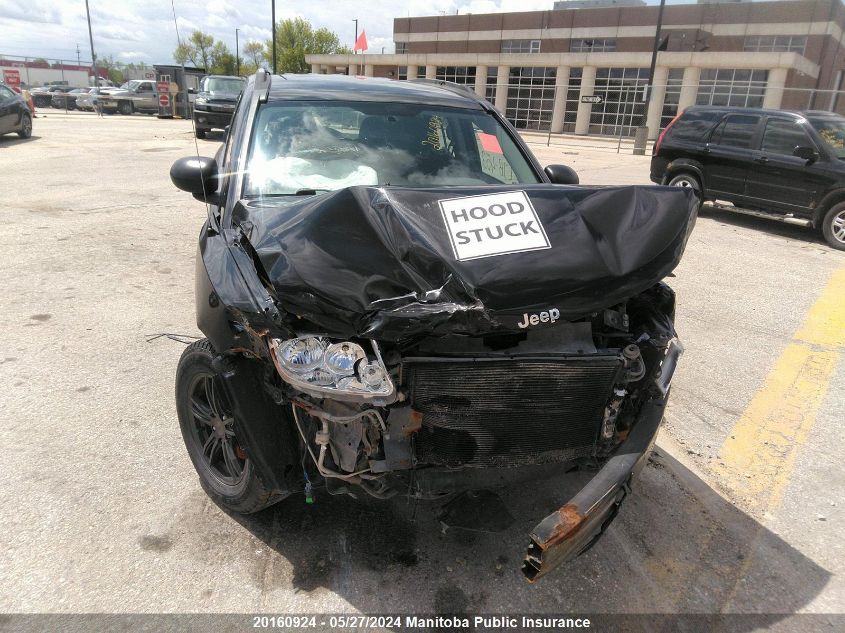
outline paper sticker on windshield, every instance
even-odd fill
[[[461,261],[492,256],[551,248],[548,238],[528,197],[523,190],[450,199],[438,201],[456,258]]]
[[[503,151],[497,137],[492,134],[488,134],[480,131],[477,132],[477,136],[483,150],[487,152],[503,155]]]

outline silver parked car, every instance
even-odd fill
[[[102,98],[108,94],[109,88],[90,88],[87,92],[77,97],[76,102],[76,107],[81,110],[88,111],[94,111]]]

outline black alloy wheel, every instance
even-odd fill
[[[196,374],[190,389],[190,398],[193,423],[191,430],[194,440],[201,449],[201,455],[208,472],[225,486],[236,487],[244,480],[247,458],[242,448],[238,446],[233,425],[234,420],[223,399],[219,388],[215,385],[216,379],[213,374]]]
[[[188,346],[180,358],[176,379],[176,404],[181,432],[190,458],[196,470],[203,488],[210,497],[229,510],[242,513],[253,513],[271,505],[287,496],[279,491],[274,491],[264,486],[245,449],[238,440],[236,420],[222,384],[212,365],[216,353],[207,340],[203,339]]]

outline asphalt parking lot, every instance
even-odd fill
[[[845,608],[845,450],[840,433],[845,413],[845,254],[828,249],[821,237],[807,229],[704,209],[682,263],[669,281],[678,293],[677,329],[686,347],[657,451],[607,535],[588,554],[532,586],[518,570],[529,528],[578,489],[578,481],[560,478],[506,491],[517,524],[502,534],[461,537],[441,534],[431,506],[399,500],[377,504],[322,496],[310,507],[296,497],[251,517],[230,516],[206,499],[182,443],[174,410],[173,378],[182,345],[166,338],[146,340],[157,333],[198,334],[193,313],[193,266],[204,207],[171,185],[167,172],[173,160],[196,151],[190,123],[144,116],[110,117],[49,112],[35,120],[33,139],[0,138],[0,163],[5,201],[0,234],[4,326],[0,332],[0,402],[6,478],[0,498],[0,612],[103,612],[622,613],[772,613],[771,630],[800,631],[834,623],[794,613],[842,613]],[[539,136],[530,139],[542,163],[562,162],[575,166],[584,184],[648,183],[648,159],[583,146],[577,139],[548,148]],[[212,156],[220,138],[197,141],[201,154]]]

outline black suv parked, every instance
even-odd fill
[[[821,229],[826,240],[834,248],[845,251],[845,118],[828,112],[810,111],[801,113],[759,109],[695,106],[687,109],[666,128],[654,146],[650,174],[652,182],[694,188],[701,201],[712,201],[719,207]],[[731,202],[733,206],[721,205],[721,201]]]
[[[242,77],[210,75],[203,78],[200,84],[200,90],[194,103],[194,114],[193,114],[196,138],[205,138],[207,132],[213,129],[224,129],[230,124],[237,100],[245,85],[245,81]]]

